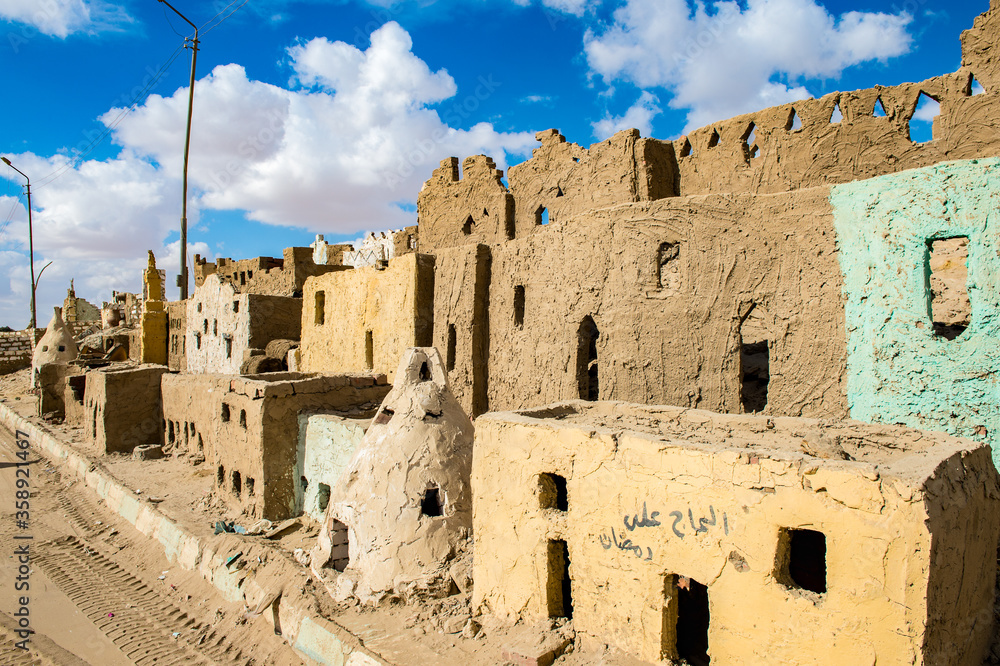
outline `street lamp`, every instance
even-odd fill
[[[31,272],[31,321],[32,335],[34,335],[34,331],[37,326],[36,313],[36,283],[34,271],[33,250],[32,213],[30,183],[30,178],[25,174],[11,164],[8,158],[4,157],[0,157],[3,162],[16,171],[26,179],[27,202],[29,230],[29,257]]]
[[[187,123],[183,163],[182,207],[180,247],[181,272],[177,279],[177,284],[180,289],[180,300],[186,300],[188,296],[188,275],[186,257],[187,233],[187,200],[189,152],[191,133],[196,61],[199,41],[198,36],[199,32],[197,27],[174,7],[164,0],[158,0],[174,12],[194,29],[194,36],[192,44],[192,56],[190,76]]]

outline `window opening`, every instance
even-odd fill
[[[769,380],[769,345],[767,330],[762,311],[756,307],[752,307],[741,323],[739,332],[740,338],[740,360],[741,400],[744,413],[762,412],[766,408]]]
[[[557,187],[556,198],[565,196],[564,195],[564,193],[560,186],[557,185]]]
[[[232,473],[232,487],[234,494],[238,497],[240,497],[242,491],[241,476],[237,470]]]
[[[839,124],[843,119],[843,115],[838,101],[835,105],[831,114],[830,120],[830,124]]]
[[[167,439],[169,444],[175,444],[175,434],[174,423],[171,421],[167,423],[168,429],[168,435]]]
[[[365,350],[365,364],[367,369],[371,370],[374,366],[374,356],[373,331],[366,331]]]
[[[457,335],[455,326],[453,324],[449,324],[448,329],[448,335],[446,353],[446,366],[448,371],[454,370],[456,361],[456,355]]]
[[[979,95],[985,93],[985,89],[983,87],[974,76],[975,75],[970,75],[969,80],[967,87],[966,94],[968,96],[974,96]]]
[[[547,544],[547,583],[546,588],[548,617],[564,617],[570,620],[573,616],[572,587],[569,568],[570,564],[567,542],[563,540],[549,540]]]
[[[432,517],[438,517],[442,515],[442,507],[439,494],[439,489],[436,487],[432,487],[425,490],[421,503],[421,514]]]
[[[199,333],[195,333],[196,347],[196,349],[201,349],[201,334]]]
[[[233,301],[232,308],[232,309],[234,313],[238,313],[239,311],[239,301],[237,300],[238,301]]]
[[[332,548],[331,557],[334,569],[341,572],[345,570],[350,562],[349,555],[350,551],[349,544],[349,529],[347,525],[338,520],[333,519],[331,529],[331,540]]]
[[[202,303],[200,302],[199,301],[196,305],[196,311],[197,313],[201,313],[202,311]]]
[[[519,328],[523,327],[525,310],[525,287],[522,285],[515,285],[514,290],[513,304],[514,324]]]
[[[781,532],[779,544],[779,578],[786,587],[803,589],[818,593],[827,592],[826,545],[826,536],[822,532],[808,529],[786,529]]]
[[[422,382],[431,381],[431,373],[430,373],[428,364],[425,360],[421,365],[419,372],[419,380]]]
[[[217,319],[213,319],[213,335],[217,336],[218,334],[218,330]]]
[[[536,226],[545,225],[549,223],[549,217],[547,208],[543,206],[539,206],[535,212],[535,222]]]
[[[568,498],[567,483],[565,477],[552,473],[541,473],[538,479],[539,505],[540,509],[555,509],[563,512],[568,511]]]
[[[255,496],[255,480],[248,477],[246,481],[247,495],[251,497]]]
[[[240,282],[241,286],[245,285],[246,283],[246,273],[241,271],[240,276]]]
[[[713,148],[719,145],[721,141],[721,138],[717,130],[713,130],[708,143],[708,148]]]
[[[206,335],[208,332],[208,320],[204,318],[203,323],[203,331]]]
[[[580,398],[584,400],[595,401],[599,399],[599,381],[597,349],[597,343],[599,336],[599,332],[593,319],[588,315],[582,322],[578,331],[577,372]]]
[[[240,426],[244,429],[248,428],[247,427],[246,410],[241,409],[240,414]]]
[[[692,578],[676,576],[677,602],[677,618],[676,631],[678,656],[692,666],[707,666],[710,662],[708,654],[708,638],[710,619],[710,610],[707,587]]]
[[[224,338],[226,358],[231,360],[232,356],[232,347],[233,341],[231,336],[225,334]]]
[[[743,146],[748,159],[756,157],[759,151],[756,142],[756,128],[755,123],[751,122],[745,131],[742,137]]]
[[[786,131],[798,131],[802,126],[801,120],[795,109],[792,108],[786,121],[785,128]]]
[[[680,247],[678,243],[663,242],[659,245],[657,253],[657,284],[660,289],[678,289],[680,281],[680,268],[678,260]]]
[[[221,420],[224,422],[230,422],[230,408],[227,403],[223,402],[221,406]]]
[[[315,311],[314,324],[318,326],[320,325],[324,325],[325,321],[325,291],[317,291],[315,294]]]
[[[684,157],[688,157],[692,155],[692,147],[690,142],[686,137],[682,144],[679,156],[683,158]]]
[[[331,494],[331,489],[328,484],[320,483],[318,485],[317,497],[318,507],[320,511],[325,511],[329,503]]]
[[[888,117],[886,112],[882,101],[880,97],[878,97],[875,102],[872,113],[873,117],[881,118]]]
[[[928,308],[934,334],[947,340],[953,340],[960,336],[968,327],[971,319],[971,306],[967,284],[968,276],[968,236],[961,236],[949,238],[927,240]]]
[[[203,453],[203,442],[201,434],[199,433],[197,437],[197,452],[199,453]]]
[[[915,143],[927,143],[933,139],[933,127],[934,121],[940,113],[940,105],[937,99],[921,91],[918,97],[917,103],[909,124],[910,134],[910,140]]]
[[[220,487],[224,487],[225,477],[225,469],[223,465],[219,465],[217,471],[217,483]]]
[[[475,225],[474,219],[470,215],[465,222],[462,228],[462,233],[465,235],[471,235],[474,229]]]

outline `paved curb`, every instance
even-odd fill
[[[241,551],[249,560],[253,550],[263,548],[234,537],[209,544],[188,532],[122,485],[88,458],[60,442],[48,432],[17,414],[5,404],[0,403],[0,422],[11,430],[27,434],[32,447],[83,481],[113,511],[135,526],[138,531],[160,543],[168,560],[189,571],[196,571],[208,582],[212,584],[230,601],[244,603],[252,608],[264,598],[273,587],[258,582],[244,571],[225,564],[231,556]],[[283,638],[301,655],[320,664],[334,666],[392,666],[365,648],[359,639],[345,630],[304,608],[282,595],[275,603],[274,620],[279,623]],[[275,567],[267,566],[260,573],[270,572],[269,579],[282,576],[282,560],[274,560]],[[289,578],[303,575],[303,571],[285,567]]]

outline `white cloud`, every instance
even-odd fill
[[[118,30],[134,21],[122,7],[115,6],[101,0],[0,0],[0,19],[25,25],[44,34],[61,38],[65,38],[71,34],[80,32],[89,34],[110,30]],[[29,33],[21,37],[30,37]]]
[[[206,209],[245,209],[252,219],[272,224],[306,226],[321,231],[345,233],[411,224],[413,216],[395,203],[413,200],[434,166],[447,155],[492,154],[503,169],[506,153],[525,154],[536,144],[530,132],[504,133],[483,122],[466,130],[455,127],[483,104],[501,83],[488,74],[456,101],[444,104],[440,112],[429,107],[455,97],[457,84],[445,70],[433,72],[412,51],[410,36],[392,21],[373,33],[371,47],[364,52],[349,44],[319,38],[288,49],[294,74],[291,90],[248,79],[240,65],[221,66],[197,83],[190,176]],[[158,163],[172,176],[179,176],[187,93],[183,88],[168,98],[154,96],[116,128],[116,141]],[[114,109],[105,116],[106,123],[118,113]]]
[[[240,65],[221,65],[196,83],[190,174],[189,229],[194,229],[203,210],[245,210],[251,218],[275,225],[304,226],[318,232],[349,233],[405,226],[415,222],[412,205],[421,186],[443,157],[488,153],[505,169],[507,154],[527,155],[536,145],[533,132],[505,133],[484,122],[460,129],[502,83],[489,73],[464,91],[444,69],[433,73],[412,51],[410,37],[398,24],[390,23],[375,31],[368,51],[320,38],[288,49],[295,80],[286,88],[251,80]],[[152,96],[117,126],[113,136],[122,149],[117,158],[71,165],[65,156],[9,155],[15,166],[32,176],[36,266],[54,260],[42,281],[39,302],[61,303],[70,277],[76,277],[77,294],[97,304],[110,298],[111,289],[137,291],[147,248],[156,251],[159,266],[174,275],[180,260],[175,245],[163,245],[178,226],[181,194],[180,178],[188,93],[184,87],[168,97]],[[24,326],[24,293],[27,277],[27,230],[22,207],[0,246],[23,259],[4,264],[0,255],[0,325]],[[210,247],[189,241],[189,252],[212,256]],[[6,214],[13,202],[0,198],[0,214]],[[66,167],[61,176],[45,185],[47,175]],[[113,108],[101,119],[109,124],[119,113]],[[1,293],[5,283],[11,285],[11,296]],[[0,170],[0,177],[17,178]]]
[[[870,60],[884,60],[908,52],[912,40],[906,29],[912,19],[906,12],[896,14],[848,12],[835,17],[813,0],[749,0],[744,10],[735,2],[717,2],[710,14],[701,3],[691,7],[686,0],[628,0],[614,12],[614,22],[602,32],[587,31],[584,47],[590,68],[608,83],[625,80],[645,89],[663,87],[674,93],[669,106],[689,110],[688,128],[773,105],[810,96],[806,87],[784,82],[838,77],[845,68]]]
[[[621,116],[608,116],[592,124],[595,139],[602,140],[623,129],[636,128],[645,136],[651,135],[652,119],[661,112],[657,97],[648,91],[644,91],[636,102]]]

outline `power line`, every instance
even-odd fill
[[[203,36],[216,28],[227,20],[240,9],[247,4],[248,0],[244,0],[225,16],[213,25],[200,34]],[[202,26],[202,29],[217,18],[230,7],[240,0],[233,0],[230,4]]]
[[[176,48],[165,64],[158,70],[153,78],[137,93],[128,106],[124,107],[111,123],[81,151],[61,167],[55,171],[42,178],[35,189],[39,189],[53,182],[63,175],[66,171],[78,165],[83,159],[97,148],[111,133],[148,95],[151,90],[174,62],[184,48],[183,44]]]

